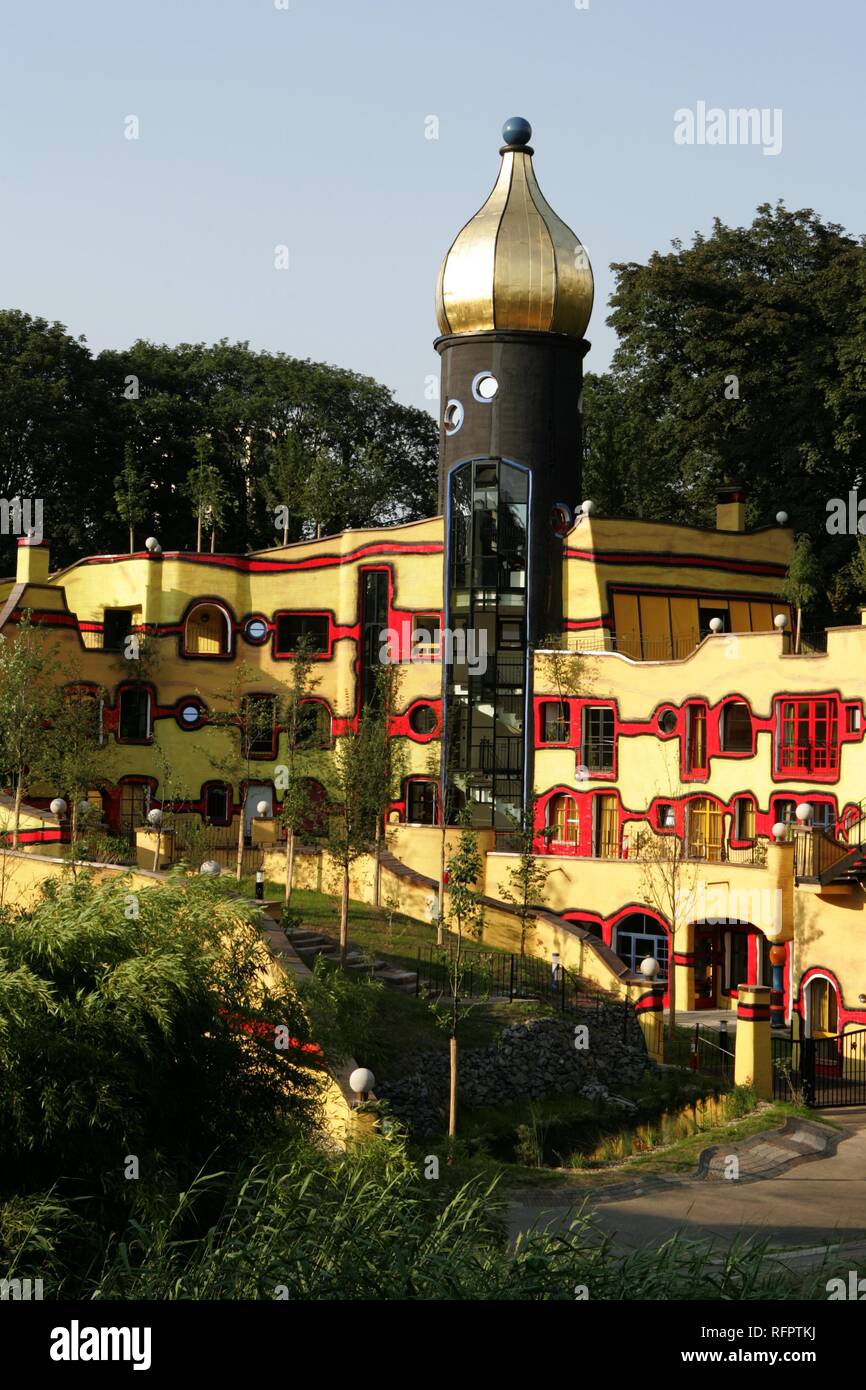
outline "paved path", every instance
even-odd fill
[[[739,1235],[768,1238],[774,1247],[808,1249],[849,1242],[863,1242],[866,1252],[866,1108],[819,1112],[818,1118],[829,1118],[844,1129],[834,1153],[803,1161],[763,1179],[740,1182],[692,1176],[686,1178],[649,1176],[631,1180],[619,1190],[610,1188],[590,1194],[586,1205],[600,1228],[625,1249],[660,1245],[678,1230],[691,1239],[710,1238],[727,1245]],[[568,1223],[568,1207],[586,1201],[586,1192],[518,1194],[510,1212],[509,1226],[514,1235],[537,1222],[543,1226],[552,1220],[556,1226]]]

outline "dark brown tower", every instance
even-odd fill
[[[582,360],[589,346],[583,336],[593,304],[592,272],[583,246],[544,201],[534,177],[529,123],[515,117],[505,125],[499,178],[487,202],[459,233],[443,262],[437,288],[437,315],[442,335],[435,344],[441,356],[440,506],[446,518],[446,627],[457,638],[457,649],[445,672],[448,757],[455,787],[472,801],[474,820],[506,830],[523,803],[531,773],[531,700],[528,653],[544,636],[562,631],[562,537],[580,494]],[[460,655],[460,632],[474,645],[476,661]]]

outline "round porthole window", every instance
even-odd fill
[[[245,626],[244,633],[247,641],[255,644],[259,644],[265,641],[268,635],[268,627],[266,622],[263,618],[255,617],[248,620]]]
[[[462,425],[464,417],[464,409],[460,401],[452,399],[447,402],[443,414],[443,423],[446,434],[451,435],[455,434]]]
[[[422,736],[430,735],[437,727],[437,717],[434,708],[427,704],[421,704],[414,707],[409,716],[409,723],[413,732]]]
[[[475,399],[485,403],[491,402],[499,390],[499,383],[496,377],[489,371],[482,371],[475,376],[472,383],[472,392]]]
[[[677,724],[677,717],[674,711],[669,709],[662,712],[658,718],[658,726],[661,731],[666,734],[671,734],[676,730]]]
[[[189,703],[182,706],[180,712],[180,716],[182,724],[189,726],[198,724],[202,716],[202,712],[199,706],[193,703]]]

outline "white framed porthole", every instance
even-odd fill
[[[475,375],[472,382],[472,393],[474,398],[481,403],[490,403],[496,395],[499,389],[498,379],[489,370],[483,370]]]
[[[203,716],[203,710],[199,705],[192,701],[185,701],[181,706],[179,712],[179,722],[182,728],[192,728],[196,727],[201,723]]]
[[[453,435],[461,428],[464,418],[464,408],[459,400],[451,399],[446,404],[443,414],[443,423],[446,435]]]
[[[268,638],[268,626],[266,621],[263,617],[255,616],[247,620],[244,630],[244,636],[249,643],[256,645],[262,644]]]

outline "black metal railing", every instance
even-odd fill
[[[630,1001],[598,989],[560,965],[555,965],[538,957],[484,951],[478,948],[462,948],[458,966],[456,947],[450,943],[442,947],[432,946],[420,949],[417,958],[416,994],[451,996],[456,986],[458,998],[479,998],[528,999],[551,1003],[560,1013],[573,1015],[615,1007],[623,1012],[624,1036],[635,1011]]]
[[[794,1039],[788,1036],[771,1038],[774,1090],[774,1098],[801,1101],[814,1108],[859,1106],[866,1105],[866,1028],[857,1028],[836,1036]]]

